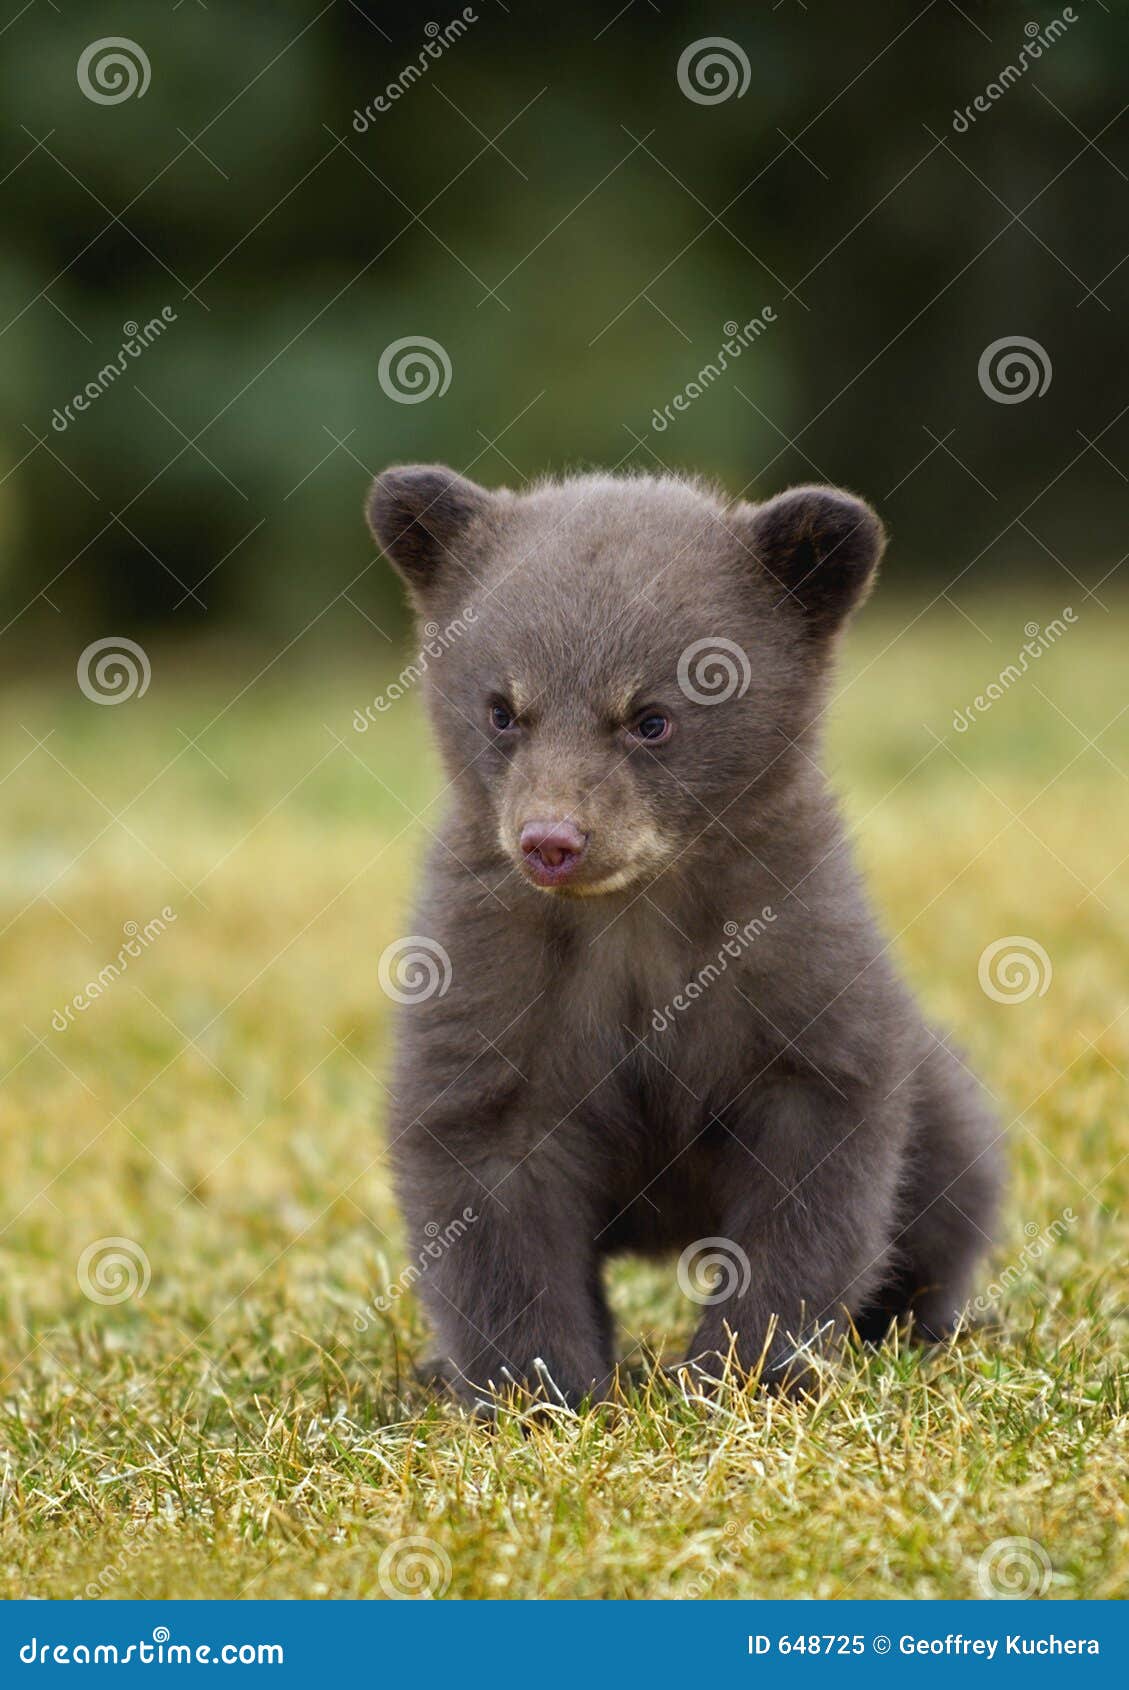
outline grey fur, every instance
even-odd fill
[[[994,1222],[1001,1173],[982,1090],[898,980],[853,869],[837,808],[819,768],[820,725],[839,630],[872,584],[885,538],[875,513],[848,493],[796,488],[763,505],[730,504],[689,479],[592,475],[491,494],[440,466],[410,466],[378,476],[367,508],[374,535],[406,580],[421,621],[447,626],[468,607],[474,616],[427,666],[427,703],[450,783],[412,927],[450,955],[450,986],[401,1009],[390,1146],[414,1252],[426,1248],[427,1228],[473,1209],[477,1220],[418,1280],[457,1388],[472,1400],[510,1381],[537,1387],[545,1368],[568,1404],[609,1390],[616,1354],[600,1268],[617,1251],[678,1252],[704,1238],[729,1240],[738,1271],[731,1295],[704,1304],[689,1355],[710,1364],[721,1353],[774,1386],[804,1379],[803,1352],[852,1327],[871,1338],[911,1311],[919,1334],[937,1339],[951,1330]],[[518,838],[527,818],[566,818],[590,837],[576,879],[549,892],[527,883]],[[694,703],[677,681],[688,647],[734,641],[748,661],[725,701]],[[642,706],[661,707],[675,722],[669,744],[628,742],[624,731]],[[499,697],[519,709],[519,728],[496,732],[489,707]],[[753,938],[726,939],[760,916]]]

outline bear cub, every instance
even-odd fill
[[[405,581],[428,645],[422,685],[447,776],[409,942],[429,966],[425,990],[401,990],[390,1140],[397,1185],[449,1382],[471,1404],[514,1390],[572,1406],[613,1390],[617,1347],[601,1274],[605,1259],[622,1251],[678,1255],[680,1285],[700,1307],[688,1360],[712,1377],[726,1364],[774,1389],[803,1387],[832,1345],[850,1332],[875,1341],[904,1316],[927,1341],[952,1332],[993,1227],[1001,1175],[982,1088],[899,980],[853,868],[843,825],[820,768],[820,724],[843,624],[871,587],[885,541],[875,512],[848,492],[805,485],[758,504],[727,502],[695,479],[595,474],[490,492],[440,465],[391,468],[376,479],[367,506],[373,535]]]

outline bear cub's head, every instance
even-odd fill
[[[504,856],[530,886],[555,895],[594,896],[639,887],[662,872],[730,852],[757,831],[794,782],[811,778],[811,733],[821,708],[835,635],[872,584],[885,539],[873,510],[849,493],[825,487],[796,487],[762,504],[727,503],[702,483],[671,477],[592,475],[536,485],[526,492],[488,491],[440,465],[390,468],[376,479],[367,504],[371,531],[406,582],[421,625],[429,706],[452,786],[460,831],[482,857]]]

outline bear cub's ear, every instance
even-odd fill
[[[448,570],[471,582],[474,574],[464,559],[467,532],[474,521],[489,512],[493,495],[445,466],[429,464],[393,467],[376,476],[365,507],[369,526],[378,544],[421,600]]]
[[[885,544],[885,532],[876,514],[865,502],[844,491],[818,485],[790,489],[754,510],[742,537],[771,581],[779,585],[781,598],[802,612],[808,630],[819,637],[833,633],[870,590]]]

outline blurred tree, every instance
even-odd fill
[[[983,582],[1042,565],[1089,586],[1118,564],[1125,525],[1129,424],[1120,414],[1129,186],[1123,10],[1087,1],[1036,15],[1014,4],[692,4],[661,11],[647,0],[551,8],[486,0],[449,12],[352,0],[235,0],[221,7],[92,3],[62,11],[36,4],[10,21],[0,71],[0,332],[6,356],[0,408],[0,619],[30,637],[62,611],[89,627],[167,622],[186,633],[219,622],[293,631],[341,603],[391,629],[400,603],[361,526],[366,478],[388,460],[444,459],[490,483],[591,463],[699,470],[753,496],[824,476],[867,492],[894,530],[898,572],[921,568]],[[1021,404],[992,398],[977,375],[984,348],[1020,335],[1040,344],[1051,386]],[[715,378],[698,381],[733,331],[768,307],[776,319]],[[389,345],[425,337],[435,391],[395,386],[428,375],[422,364],[380,364]],[[165,311],[166,327],[135,354],[136,330]],[[712,69],[693,46],[722,37]]]

